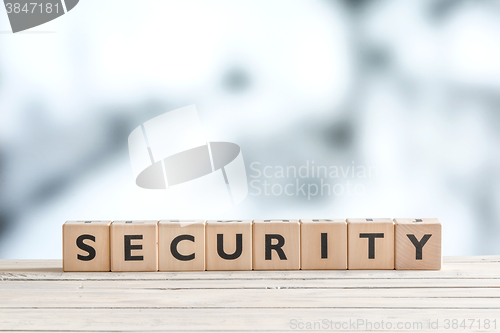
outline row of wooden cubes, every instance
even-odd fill
[[[439,270],[441,266],[441,225],[438,219],[429,218],[415,219],[364,218],[359,219],[277,220],[184,221],[180,220],[142,221],[69,221],[63,225],[63,271],[181,271],[226,270],[251,270],[374,269],[399,269]]]

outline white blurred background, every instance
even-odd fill
[[[389,0],[226,1],[190,0],[82,0],[74,10],[56,20],[21,33],[12,34],[6,13],[0,9],[0,258],[61,258],[61,225],[67,220],[113,219],[218,218],[438,217],[444,225],[444,255],[500,254],[500,1],[432,0],[409,1]],[[154,116],[190,104],[196,104],[208,140],[236,142],[241,147],[249,177],[251,163],[258,162],[263,166],[301,166],[306,164],[346,166],[355,165],[376,166],[378,176],[360,180],[366,190],[360,195],[316,196],[310,200],[303,196],[248,195],[245,201],[229,211],[210,216],[194,209],[191,216],[178,216],[165,191],[143,190],[135,185],[127,149],[127,136],[133,129]]]

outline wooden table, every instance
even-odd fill
[[[479,257],[446,257],[442,271],[255,271],[221,272],[81,273],[63,273],[60,260],[0,261],[0,331],[53,331],[146,332],[211,331],[215,332],[246,331],[294,331],[311,327],[310,331],[362,331],[368,329],[398,331],[424,331],[449,331],[457,324],[456,331],[496,331],[500,330],[500,256]],[[466,327],[462,326],[464,318]]]

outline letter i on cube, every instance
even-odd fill
[[[347,269],[347,225],[345,219],[306,219],[301,221],[301,269],[306,270],[335,269],[339,269],[343,270]]]

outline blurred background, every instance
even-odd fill
[[[60,18],[22,33],[12,34],[5,10],[0,10],[0,258],[61,258],[61,225],[67,220],[202,218],[230,219],[370,217],[438,217],[443,224],[443,255],[500,254],[500,1],[434,0],[407,1],[389,0],[226,1],[162,0],[81,0],[77,7]],[[302,166],[308,163],[330,166],[372,166],[378,171],[374,177],[327,179],[332,182],[362,184],[364,191],[354,195],[256,195],[251,187],[245,201],[228,211],[210,215],[194,209],[191,216],[178,216],[165,191],[138,189],[130,167],[127,144],[128,133],[145,121],[163,113],[190,104],[196,104],[207,140],[236,142],[241,148],[250,182],[257,177],[250,165],[257,161],[261,166]],[[276,178],[268,182],[285,184],[296,179]],[[300,181],[319,183],[319,177]]]

